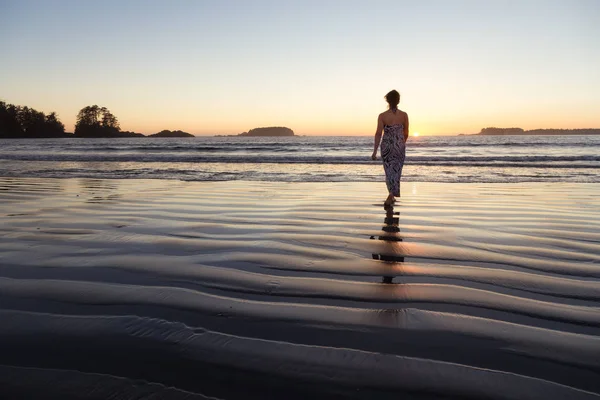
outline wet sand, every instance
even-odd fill
[[[153,180],[44,179],[0,178],[0,398],[83,398],[100,399],[167,398],[180,399],[314,398],[408,398],[577,399],[600,398],[600,186],[593,184],[483,184],[403,183],[401,200],[391,209],[383,209],[383,183],[192,182]]]

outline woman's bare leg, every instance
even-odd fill
[[[389,206],[395,202],[395,197],[390,193],[385,201],[385,203],[384,204]]]

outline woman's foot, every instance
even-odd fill
[[[389,206],[395,203],[395,199],[393,195],[389,194],[387,198],[384,203],[384,206]]]

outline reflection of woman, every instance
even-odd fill
[[[401,248],[397,246],[398,243],[404,241],[400,234],[399,220],[398,213],[394,212],[394,206],[390,205],[389,207],[385,207],[386,215],[382,229],[383,234],[378,236],[378,240],[383,241],[380,245],[377,246],[377,252],[372,254],[372,258],[376,260],[386,261],[390,268],[390,272],[393,272],[400,263],[404,262],[404,255]],[[388,276],[384,275],[382,283],[393,283],[393,276]],[[375,239],[377,236],[371,236],[371,239]]]
[[[375,135],[372,159],[376,161],[377,155],[377,150],[381,141],[381,152],[386,178],[386,183],[389,194],[384,204],[388,206],[395,202],[395,197],[400,197],[400,180],[405,157],[405,144],[408,137],[409,127],[408,115],[397,108],[400,98],[400,94],[395,90],[391,90],[385,97],[389,106],[388,110],[380,114],[378,118],[377,129]]]

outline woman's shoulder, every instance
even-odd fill
[[[391,110],[387,110],[379,114],[378,118],[381,120],[386,119],[391,119],[389,118],[396,119],[398,115],[399,114],[394,114]],[[398,109],[398,112],[406,119],[408,118],[408,114],[405,111]]]
[[[379,117],[382,117],[388,115],[396,115],[391,111],[393,110],[387,110],[379,114]],[[407,112],[404,111],[400,109],[397,109],[400,113],[404,115],[408,115]]]
[[[399,109],[398,111],[400,112],[403,117],[405,121],[405,123],[408,119],[408,115],[406,111],[402,110]]]

